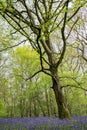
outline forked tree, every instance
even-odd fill
[[[82,6],[83,7],[86,4],[87,0],[81,1],[83,0],[4,0],[0,0],[0,13],[5,20],[14,28],[15,32],[19,32],[21,34],[25,37],[26,37],[33,49],[38,52],[40,59],[40,61],[41,69],[30,77],[27,77],[26,80],[32,78],[37,74],[41,72],[42,72],[52,77],[52,88],[54,92],[58,108],[59,118],[68,118],[70,117],[70,113],[67,107],[63,92],[61,83],[59,77],[58,69],[60,65],[61,64],[65,54],[67,45],[67,41],[69,43],[70,41],[69,36],[70,36],[75,24],[79,21],[78,12]],[[55,40],[55,35],[59,38]]]

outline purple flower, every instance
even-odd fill
[[[65,119],[61,120],[58,118],[44,117],[40,117],[24,118],[0,118],[0,130],[62,130],[60,129],[67,130],[65,129],[72,130],[87,130],[87,116],[77,116],[79,117],[74,116],[70,119]]]

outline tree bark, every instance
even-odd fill
[[[69,118],[70,117],[70,113],[66,104],[67,104],[65,100],[64,95],[62,91],[62,86],[61,86],[58,74],[58,66],[54,52],[54,50],[52,44],[50,40],[50,39],[49,37],[47,41],[46,39],[46,43],[51,51],[51,53],[47,53],[49,62],[49,66],[52,78],[53,87],[52,87],[54,92],[57,105],[58,109],[59,118],[63,119],[64,118]],[[62,62],[63,54],[60,55],[62,55],[60,59],[59,60],[59,64]]]
[[[70,118],[70,113],[66,104],[66,103],[63,92],[62,91],[62,87],[60,83],[58,75],[57,68],[55,68],[51,69],[51,70],[53,77],[52,76],[53,88],[52,86],[55,96],[58,109],[59,118],[63,119],[64,118]]]

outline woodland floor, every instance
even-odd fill
[[[87,116],[77,116],[79,117],[74,116],[70,119],[65,119],[61,120],[58,118],[44,117],[40,117],[24,118],[0,118],[0,130],[87,130]]]

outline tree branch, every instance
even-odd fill
[[[79,20],[79,18],[77,18],[70,29],[70,30],[66,38],[66,41],[68,39],[74,27]]]
[[[38,73],[42,72],[42,69],[36,72],[31,76],[25,79],[27,82],[30,78],[31,79],[37,75]]]
[[[11,46],[5,48],[0,50],[0,52],[6,51],[7,50],[18,46],[23,43],[27,41],[28,40],[24,40],[15,45]]]
[[[31,76],[25,79],[27,82],[30,78],[31,79],[37,75],[38,73],[42,72],[52,77],[53,76],[49,73],[45,71],[49,69],[44,69],[43,71],[42,69],[36,72]]]
[[[62,27],[61,31],[63,43],[63,49],[60,57],[56,65],[58,67],[62,61],[65,53],[66,47],[66,42],[65,33],[65,29],[67,18],[68,8],[69,0],[67,0],[66,5],[66,9],[64,17],[63,27]]]
[[[66,86],[62,86],[61,89],[67,87],[72,87],[81,89],[85,91],[87,91],[87,89],[86,89],[82,87],[71,85],[72,86],[68,85],[64,85]]]

